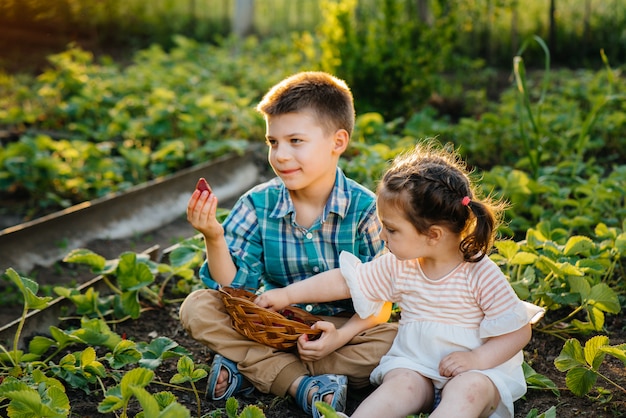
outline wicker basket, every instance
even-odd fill
[[[224,305],[232,319],[233,327],[240,333],[250,339],[277,349],[286,351],[295,347],[299,336],[303,334],[308,334],[310,339],[316,339],[321,334],[320,330],[310,329],[311,325],[321,319],[303,310],[292,306],[277,312],[272,311],[254,304],[256,295],[246,290],[228,287],[221,287],[220,291]]]

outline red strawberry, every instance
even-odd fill
[[[196,189],[202,192],[203,191],[208,191],[210,194],[212,191],[209,185],[205,179],[206,178],[200,178],[197,183],[196,185]]]

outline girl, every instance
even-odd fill
[[[486,198],[481,200],[477,197],[466,167],[457,154],[429,143],[417,146],[412,152],[398,157],[384,175],[377,191],[377,211],[383,226],[381,236],[389,252],[365,264],[346,251],[340,256],[340,268],[322,273],[310,279],[260,295],[257,300],[258,305],[277,310],[294,303],[326,301],[351,297],[358,315],[365,317],[376,314],[388,300],[397,303],[401,310],[398,333],[391,348],[371,375],[371,382],[379,387],[354,411],[353,417],[402,417],[420,412],[432,412],[430,417],[514,417],[513,402],[525,394],[526,386],[522,368],[523,356],[522,349],[531,339],[531,324],[543,316],[543,309],[520,300],[497,265],[488,256],[504,205]]]

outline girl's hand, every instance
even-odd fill
[[[316,361],[321,359],[333,352],[344,344],[343,341],[339,340],[340,336],[338,331],[333,323],[325,321],[318,321],[311,327],[314,329],[319,329],[323,331],[319,339],[311,341],[309,341],[308,335],[304,334],[300,336],[297,342],[297,347],[301,360],[306,361]]]
[[[439,372],[441,376],[448,377],[453,377],[469,370],[474,370],[481,369],[478,363],[478,359],[476,355],[473,351],[467,351],[465,352],[453,352],[442,359],[439,365]]]
[[[275,289],[269,290],[263,293],[255,298],[254,303],[261,307],[269,309],[273,311],[278,311],[290,305],[286,289],[282,288],[283,289]]]
[[[216,196],[209,191],[205,191],[195,190],[188,201],[187,212],[187,219],[194,228],[204,235],[205,239],[208,241],[215,239],[221,239],[225,233],[222,226],[217,220],[216,215],[218,200]]]

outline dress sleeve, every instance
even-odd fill
[[[530,303],[520,300],[514,307],[506,313],[495,318],[483,320],[480,326],[480,338],[487,338],[506,334],[517,330],[529,323],[534,324],[538,322],[544,315],[545,309]]]
[[[341,272],[349,287],[355,310],[360,317],[364,319],[370,316],[378,314],[384,305],[385,301],[373,301],[367,298],[363,292],[358,278],[357,269],[362,263],[356,256],[348,252],[344,251],[340,255],[340,266]]]
[[[503,335],[517,330],[529,323],[535,323],[540,320],[545,311],[543,308],[521,300],[515,293],[509,282],[500,269],[493,261],[486,257],[474,266],[471,281],[474,287],[477,300],[485,316],[480,325],[480,337],[485,338]]]

